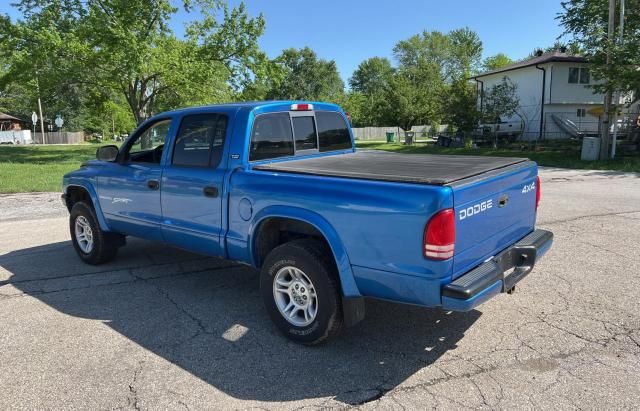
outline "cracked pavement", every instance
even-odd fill
[[[67,221],[53,194],[0,196],[0,404],[5,409],[300,409],[356,407],[366,409],[625,409],[637,408],[640,397],[640,174],[546,169],[541,171],[543,194],[538,226],[555,231],[555,245],[512,295],[501,295],[470,313],[454,313],[368,300],[366,320],[329,345],[309,348],[296,345],[281,337],[262,308],[257,272],[244,266],[196,255],[139,240],[131,240],[113,263],[98,267],[85,266],[76,257],[68,239]]]

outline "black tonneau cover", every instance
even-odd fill
[[[261,170],[348,178],[435,185],[443,185],[516,164],[529,161],[525,158],[494,157],[456,155],[403,154],[384,152],[360,151],[355,153],[319,157],[255,165],[252,169]]]

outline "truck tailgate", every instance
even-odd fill
[[[453,192],[456,221],[456,239],[453,272],[455,278],[506,248],[533,230],[536,217],[536,189],[537,167],[534,162],[528,161],[508,168],[491,172],[451,184]]]
[[[354,153],[289,160],[254,165],[252,169],[347,178],[435,185],[443,185],[527,161],[525,158],[491,157],[448,155],[424,155],[414,154],[410,155],[386,152],[360,151]]]

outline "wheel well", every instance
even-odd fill
[[[80,201],[86,202],[89,206],[93,208],[93,203],[90,196],[88,192],[85,188],[77,186],[70,186],[67,190],[65,201],[68,210],[71,211],[73,205]]]
[[[294,219],[278,217],[274,217],[265,219],[259,226],[254,245],[254,258],[257,267],[261,267],[268,254],[275,248],[280,245],[290,241],[302,238],[314,238],[321,242],[326,246],[328,250],[331,250],[328,242],[324,236],[315,226],[303,221]]]

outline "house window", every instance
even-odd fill
[[[590,77],[589,68],[581,67],[582,68],[574,67],[569,67],[569,78],[568,82],[571,84],[590,84]]]
[[[578,108],[577,111],[577,117],[585,117],[586,115],[586,109],[582,108]]]

